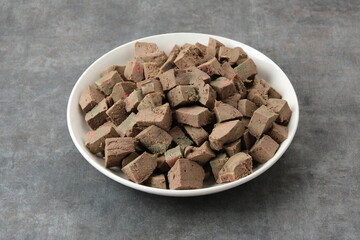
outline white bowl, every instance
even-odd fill
[[[132,41],[116,48],[105,54],[88,67],[75,84],[70,96],[67,109],[67,122],[69,131],[74,144],[86,160],[98,170],[108,177],[120,183],[132,188],[145,192],[159,195],[170,196],[183,197],[205,195],[223,191],[238,186],[251,180],[263,173],[273,165],[284,153],[292,141],[298,126],[299,114],[299,109],[297,96],[291,83],[285,74],[273,61],[257,50],[240,42],[226,38],[212,35],[195,33],[170,33],[168,34],[156,35]],[[84,144],[84,139],[86,134],[90,129],[85,122],[83,114],[78,104],[79,98],[81,93],[85,87],[95,82],[99,77],[100,72],[109,66],[115,64],[124,65],[128,61],[133,59],[133,52],[135,41],[155,42],[161,50],[169,53],[174,44],[181,45],[187,43],[194,43],[199,42],[206,45],[210,36],[220,41],[229,47],[236,47],[240,46],[253,59],[257,66],[259,72],[258,76],[267,80],[283,97],[288,103],[292,111],[292,116],[289,125],[289,131],[288,138],[283,142],[273,158],[257,167],[252,174],[233,182],[222,184],[205,185],[203,189],[189,190],[168,190],[153,188],[137,184],[130,181],[120,172],[110,170],[104,167],[104,160],[90,153]]]

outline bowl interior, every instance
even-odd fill
[[[101,172],[114,180],[132,188],[150,193],[169,196],[193,196],[209,194],[226,190],[244,183],[254,178],[264,172],[278,160],[289,146],[295,134],[298,125],[299,111],[297,96],[289,80],[282,70],[271,60],[263,54],[256,50],[242,43],[222,37],[204,34],[192,33],[173,33],[153,36],[136,40],[118,47],[107,53],[94,62],[81,76],[76,83],[69,98],[67,113],[67,119],[69,131],[73,141],[80,152],[88,162]],[[191,190],[165,190],[152,188],[134,183],[126,179],[121,171],[115,171],[104,168],[104,160],[90,153],[84,144],[85,135],[90,129],[87,125],[84,119],[84,115],[78,105],[78,101],[81,93],[86,86],[94,83],[99,77],[100,72],[109,66],[114,64],[123,65],[128,61],[134,58],[133,53],[134,45],[136,41],[144,41],[156,43],[160,49],[169,54],[174,44],[181,45],[187,43],[194,43],[199,42],[206,45],[210,36],[217,39],[229,47],[235,47],[240,46],[253,59],[257,66],[259,72],[258,77],[266,79],[283,97],[288,103],[293,113],[289,125],[289,136],[281,145],[274,157],[267,162],[256,167],[251,175],[233,182],[225,184],[216,184],[213,182],[206,182],[203,189]]]

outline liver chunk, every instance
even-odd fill
[[[205,84],[210,82],[211,80],[210,76],[204,72],[194,66],[185,69],[181,69],[176,71],[176,81],[177,85],[183,85],[192,84],[196,86],[202,86]]]
[[[219,49],[219,55],[218,57],[220,61],[224,60],[229,62],[231,65],[236,63],[239,58],[247,57],[247,55],[243,50],[243,49],[239,47],[231,48],[223,46],[222,45]]]
[[[192,106],[190,107],[183,107],[176,110],[176,117],[178,122],[181,123],[189,125],[195,127],[201,127],[207,125],[213,121],[213,113],[211,112],[206,108],[198,106]]]
[[[203,57],[201,52],[198,48],[193,45],[190,45],[181,50],[174,61],[175,65],[179,68],[181,69],[186,68],[197,65],[198,64],[201,62]]]
[[[278,118],[278,114],[274,113],[264,106],[262,106],[256,110],[253,115],[248,126],[249,132],[254,136],[257,138],[260,138],[262,134],[266,132],[272,127],[272,123]]]
[[[230,121],[216,124],[209,137],[210,144],[211,148],[218,151],[222,149],[224,144],[233,142],[234,141],[240,138],[244,132],[245,128],[243,124],[240,120],[232,120],[234,121]]]
[[[144,78],[144,69],[142,64],[138,61],[131,61],[127,63],[124,73],[125,77],[129,80],[135,82],[139,82],[143,80]]]
[[[168,173],[169,188],[172,190],[196,189],[203,187],[203,182],[205,175],[204,169],[200,165],[193,161],[186,159],[179,159],[171,169]]]
[[[166,152],[172,141],[172,137],[164,130],[154,125],[151,125],[139,133],[136,137],[145,147],[153,153],[155,154],[157,153],[162,154]]]
[[[160,70],[158,64],[159,63],[153,62],[147,62],[143,64],[145,80],[146,79],[156,78],[158,75]]]
[[[184,85],[179,85],[172,89],[167,93],[167,97],[171,106],[176,107],[192,103],[198,101],[199,97],[197,93],[196,89],[194,86]]]
[[[210,85],[214,88],[217,93],[219,98],[221,99],[225,99],[231,96],[237,92],[234,82],[234,81],[228,79],[224,77],[220,77],[210,83]]]
[[[157,175],[152,175],[143,183],[147,186],[156,188],[165,189],[166,189],[166,181],[165,176],[164,174],[161,174]]]
[[[253,88],[249,90],[247,96],[248,99],[253,102],[258,106],[266,105],[268,97],[267,95],[261,94],[261,92],[257,89]]]
[[[112,65],[110,66],[100,73],[100,77],[102,77],[109,73],[113,71],[117,71],[120,75],[123,79],[124,78],[124,74],[125,66],[119,65]]]
[[[240,99],[238,103],[238,109],[242,114],[244,116],[248,117],[252,117],[252,116],[254,112],[257,108],[256,104],[247,99]]]
[[[260,163],[264,163],[266,162],[273,157],[280,145],[269,136],[268,135],[264,135],[258,142],[256,142],[254,146],[250,149],[249,153],[254,159],[255,160]]]
[[[209,109],[213,109],[215,104],[216,97],[216,93],[214,89],[208,84],[203,85],[205,86],[199,86],[198,89],[199,100],[198,101],[203,105],[209,108]]]
[[[163,93],[163,90],[160,81],[156,79],[149,79],[138,83],[139,85],[140,90],[141,88],[142,93],[144,96],[148,94],[157,92],[159,93]]]
[[[147,127],[153,125],[155,125],[167,131],[170,129],[172,122],[172,116],[170,107],[168,103],[165,104],[158,107],[152,108],[143,109],[139,111],[136,117],[136,121],[138,126],[143,127]]]
[[[136,183],[141,183],[148,179],[151,174],[152,174],[156,167],[156,156],[150,154],[146,152],[145,152],[139,156],[124,167],[121,169],[126,175],[130,180]]]
[[[204,72],[210,76],[217,75],[224,75],[224,70],[221,65],[215,57],[198,66],[198,70],[199,69]]]
[[[175,164],[178,159],[183,158],[182,150],[181,150],[180,146],[177,146],[171,149],[169,149],[164,153],[166,163],[171,167]]]
[[[106,112],[107,115],[112,122],[117,126],[119,125],[127,118],[128,114],[125,108],[125,102],[122,100],[118,100],[120,101],[115,102]]]
[[[170,170],[170,166],[166,163],[165,158],[165,156],[164,155],[160,155],[159,157],[158,155],[156,162],[157,160],[157,168],[156,166],[157,170],[159,170],[161,172],[168,172]]]
[[[82,110],[86,113],[88,112],[104,99],[104,95],[98,90],[91,86],[87,86],[80,96],[79,104]]]
[[[155,43],[141,42],[136,42],[135,44],[134,51],[134,55],[136,59],[141,59],[145,56],[159,51],[158,47]]]
[[[252,173],[252,157],[246,153],[240,152],[229,158],[220,171],[218,176],[217,183],[221,183],[230,182],[237,180],[246,176]]]
[[[143,95],[141,91],[142,90],[135,90],[124,100],[126,107],[126,111],[128,112],[132,112],[137,108],[139,104],[142,100],[143,99]]]
[[[210,159],[210,164],[212,171],[213,174],[216,181],[218,179],[218,175],[220,171],[224,165],[228,160],[228,158],[226,154],[225,153],[221,153],[216,156],[216,157],[211,160]]]
[[[202,127],[194,127],[186,125],[185,124],[184,128],[186,132],[195,143],[196,145],[200,146],[205,141],[208,139],[209,135]]]
[[[221,46],[223,46],[225,45],[213,38],[209,38],[209,40],[207,48],[207,55],[214,57],[218,57],[219,50]]]
[[[136,114],[132,113],[120,124],[120,125],[116,127],[116,130],[121,137],[125,137],[125,136],[129,137],[133,137],[137,135],[140,131],[136,124]]]
[[[103,99],[103,100],[87,113],[86,112],[85,119],[85,120],[90,127],[95,130],[96,129],[108,120],[106,120],[107,116],[106,112],[108,109],[106,99]]]
[[[126,157],[129,153],[135,152],[135,139],[130,137],[126,137],[122,138],[118,138],[109,138],[105,139],[105,167],[108,168],[116,166],[120,166],[121,164],[122,159]]]
[[[111,94],[112,90],[116,83],[123,81],[124,81],[121,77],[117,71],[112,71],[107,74],[99,79],[95,83],[99,90],[101,91],[107,96]]]
[[[210,147],[208,140],[199,147],[191,146],[186,147],[184,154],[185,158],[194,161],[203,166],[206,163],[211,159],[215,157],[215,154]]]
[[[170,69],[175,67],[174,61],[179,53],[180,51],[180,47],[176,45],[175,45],[171,51],[168,58],[164,64],[160,67],[160,70],[163,72],[168,71]]]
[[[222,102],[223,102],[232,106],[237,109],[238,109],[238,103],[241,98],[241,95],[239,93],[235,93],[235,94],[227,98],[222,100]]]
[[[234,69],[238,76],[241,80],[245,80],[257,74],[257,68],[255,64],[251,58],[247,59],[236,67]]]
[[[214,112],[216,116],[217,122],[223,122],[229,120],[237,119],[241,117],[242,117],[242,115],[237,109],[230,105],[222,102],[220,101],[218,101],[215,103]]]
[[[160,75],[159,76],[160,82],[164,91],[167,91],[177,86],[177,81],[175,77],[175,70],[173,69],[171,69],[165,72]]]
[[[228,62],[224,62],[222,65],[222,67],[224,71],[224,72],[223,76],[227,78],[228,79],[234,79],[237,75],[235,71],[232,67],[230,63]]]
[[[250,134],[249,130],[247,129],[246,129],[242,137],[243,148],[247,150],[251,150],[250,149],[256,141],[256,138]]]
[[[164,96],[162,93],[156,92],[155,93],[151,93],[146,95],[145,96],[141,101],[138,106],[137,109],[139,111],[143,109],[152,108],[158,107],[162,105],[162,103]]]
[[[111,95],[112,98],[115,103],[121,99],[124,99],[128,97],[136,88],[136,84],[132,82],[127,81],[125,82],[120,82],[116,84],[113,88]]]
[[[109,126],[101,126],[95,131],[91,131],[87,133],[85,141],[85,145],[89,150],[91,153],[96,154],[100,152],[104,151],[105,144],[105,140],[106,138],[117,137],[119,136],[113,127],[108,125]]]
[[[286,140],[288,136],[288,128],[287,126],[283,126],[275,123],[273,123],[273,125],[270,131],[269,132],[269,136],[275,140],[279,144]]]
[[[122,167],[126,166],[126,165],[135,159],[139,156],[139,154],[135,152],[133,152],[131,153],[123,159],[121,163]]]
[[[286,100],[280,99],[276,99],[272,98],[268,100],[267,105],[268,108],[279,115],[277,119],[275,120],[278,122],[284,124],[288,123],[292,113]]]
[[[174,142],[178,145],[179,145],[182,151],[184,151],[186,147],[192,145],[193,143],[193,141],[187,137],[183,131],[182,131],[180,127],[176,126],[169,131],[169,133],[172,137]]]
[[[241,139],[239,139],[231,143],[224,145],[224,149],[228,155],[228,156],[232,156],[241,151]]]

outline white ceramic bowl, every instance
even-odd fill
[[[226,38],[212,35],[195,33],[170,33],[168,34],[156,35],[132,41],[116,48],[105,54],[88,67],[75,84],[70,96],[67,109],[67,120],[69,132],[74,143],[77,148],[87,161],[103,174],[112,179],[131,188],[150,193],[160,195],[181,197],[205,195],[223,191],[238,186],[251,180],[263,173],[273,165],[284,153],[292,141],[298,126],[299,114],[299,108],[296,94],[292,85],[285,73],[270,59],[260,52],[240,42]],[[84,144],[84,139],[86,134],[90,129],[85,122],[83,113],[81,111],[78,102],[81,93],[85,87],[95,82],[98,78],[101,71],[107,67],[114,64],[124,65],[128,61],[133,59],[134,42],[138,41],[155,42],[161,50],[169,53],[174,44],[181,45],[187,43],[194,43],[199,42],[206,45],[210,36],[220,41],[229,47],[235,47],[239,46],[245,50],[249,56],[256,64],[259,72],[258,76],[267,80],[283,97],[288,103],[292,111],[292,116],[289,125],[289,131],[288,138],[283,142],[273,158],[257,167],[252,174],[236,181],[224,184],[205,184],[204,188],[195,190],[168,190],[158,189],[136,184],[130,181],[120,172],[113,171],[104,167],[104,160],[90,153]]]

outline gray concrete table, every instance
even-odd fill
[[[268,2],[263,0],[243,1],[118,1],[90,3],[85,1],[8,1],[0,0],[0,135],[0,239],[360,239],[360,125],[360,67],[360,1],[285,0]],[[66,124],[66,105],[71,89],[82,72],[97,58],[111,49],[129,41],[142,37],[167,32],[200,32],[220,35],[241,41],[265,53],[285,71],[297,91],[300,103],[300,120],[298,132],[292,144],[280,161],[264,174],[249,183],[220,194],[194,198],[170,198],[150,195],[127,188],[107,178],[87,163],[76,149],[69,136]]]

